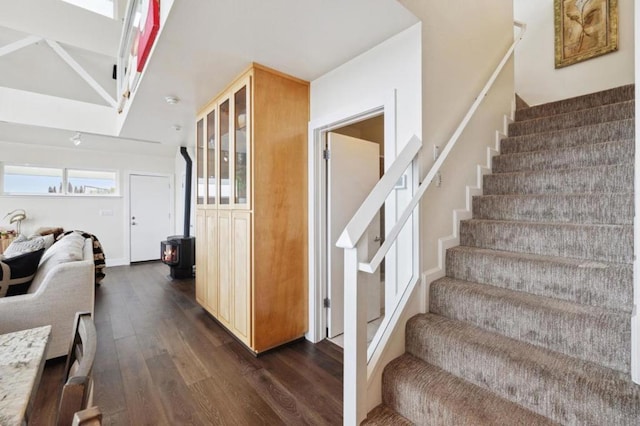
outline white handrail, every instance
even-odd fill
[[[449,154],[513,53],[526,30],[526,24],[515,20],[514,26],[520,28],[520,32],[448,141],[443,151],[418,187],[412,199],[405,209],[397,222],[387,235],[384,242],[369,262],[363,262],[364,249],[363,238],[366,230],[400,177],[408,167],[416,161],[422,144],[415,135],[370,193],[342,233],[336,245],[344,249],[345,299],[356,303],[345,306],[344,319],[345,323],[344,340],[344,416],[343,420],[345,425],[358,425],[366,416],[367,364],[374,354],[367,354],[366,335],[366,298],[364,289],[358,285],[358,271],[370,273],[375,272],[397,238]],[[392,307],[385,308],[390,317],[376,333],[375,339],[398,321],[407,302],[406,294],[411,292],[419,280],[413,279],[411,289],[405,288],[401,299]],[[381,345],[375,348],[375,354],[379,354],[383,349]]]

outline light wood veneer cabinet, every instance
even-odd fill
[[[196,300],[212,315],[256,354],[303,336],[307,329],[307,131],[309,116],[309,83],[259,65],[254,64],[198,113],[196,126]]]

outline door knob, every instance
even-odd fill
[[[374,242],[380,242],[382,240],[380,236],[376,236],[374,239]]]

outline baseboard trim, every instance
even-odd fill
[[[129,260],[125,258],[121,258],[111,259],[107,258],[105,261],[107,267],[123,266],[127,266],[130,264]]]

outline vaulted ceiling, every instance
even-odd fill
[[[116,98],[116,83],[112,78],[122,23],[57,0],[0,0],[0,139],[19,142],[68,145],[68,139],[77,131],[83,131],[89,146],[108,146],[143,151],[152,144],[175,150],[176,145],[191,145],[194,118],[197,111],[235,76],[254,61],[310,81],[326,73],[391,36],[414,24],[418,20],[395,0],[233,0],[161,1],[162,15],[168,15],[161,28],[156,45],[126,117],[121,116],[55,52],[46,40],[56,42],[111,97]],[[43,37],[40,41],[3,55],[1,49],[33,35]],[[27,107],[32,99],[53,106],[52,117],[45,117],[47,109]],[[170,95],[181,99],[177,105],[168,105],[163,98]]]

